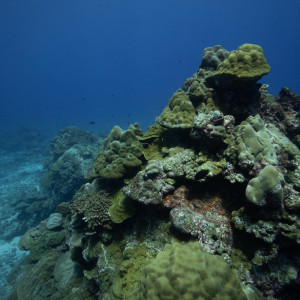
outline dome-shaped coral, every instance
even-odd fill
[[[236,50],[231,51],[227,57],[222,63],[218,65],[217,74],[228,74],[236,76],[242,78],[252,78],[256,81],[262,77],[270,72],[270,68],[264,55],[263,49],[259,45],[251,44],[243,44]]]
[[[108,179],[118,179],[123,177],[127,174],[134,170],[137,170],[142,164],[141,158],[143,153],[143,148],[142,144],[137,137],[143,134],[139,125],[136,123],[130,126],[125,132],[118,126],[114,126],[110,133],[103,143],[103,147],[99,151],[96,157],[93,165],[85,176],[88,179],[93,179],[98,177],[102,177]]]
[[[168,128],[191,128],[193,121],[195,115],[196,115],[194,106],[185,92],[181,90],[177,90],[171,98],[167,107],[163,111],[162,113],[156,120],[157,123]]]
[[[158,254],[156,258],[143,270],[143,274],[141,280],[129,292],[126,299],[143,300],[143,299],[160,300],[168,300],[177,299],[183,300],[191,299],[195,300],[199,299],[228,299],[232,300],[237,299],[242,300],[247,298],[242,289],[239,281],[235,274],[220,256],[210,255],[202,251],[197,242],[192,242],[185,244],[175,243],[166,245],[164,250]]]

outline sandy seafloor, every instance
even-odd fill
[[[40,193],[40,186],[39,182],[43,172],[43,162],[45,158],[44,154],[39,154],[36,148],[19,151],[10,151],[0,150],[0,270],[0,299],[3,299],[7,288],[7,283],[6,278],[19,261],[27,255],[27,252],[19,250],[17,245],[21,235],[33,225],[27,220],[23,222],[20,215],[20,211],[16,206],[22,202],[27,200],[31,197]]]

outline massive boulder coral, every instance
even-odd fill
[[[196,104],[204,100],[207,96],[211,89],[206,86],[205,81],[206,77],[208,76],[209,72],[203,69],[199,69],[198,72],[193,75],[193,77],[186,79],[182,86],[182,90],[187,93],[188,96],[192,102]]]
[[[254,204],[260,206],[266,205],[266,199],[268,195],[272,195],[272,196],[276,201],[277,206],[281,207],[283,199],[283,192],[282,183],[284,179],[281,173],[277,171],[275,167],[270,165],[261,170],[257,177],[250,180],[247,186],[246,191],[246,196],[249,201]],[[272,204],[275,205],[275,203]]]
[[[175,243],[173,244],[167,244],[165,247],[149,265],[144,268],[142,276],[140,280],[127,295],[127,299],[142,300],[151,299],[156,300],[179,299],[187,300],[190,299],[237,299],[242,300],[247,298],[238,279],[235,274],[221,257],[210,255],[202,251],[196,242],[190,242],[186,244]]]
[[[16,287],[10,296],[4,299],[21,299],[25,300],[40,299],[62,299],[66,300],[81,299],[91,300],[94,299],[93,291],[94,293],[93,284],[81,276],[81,266],[77,263],[71,260],[69,252],[63,253],[52,251],[44,255],[36,264],[23,264],[21,269]]]
[[[73,126],[60,130],[58,134],[51,142],[51,156],[45,163],[45,168],[47,171],[41,179],[41,186],[48,196],[48,200],[37,206],[40,210],[44,209],[45,210],[54,209],[57,204],[64,201],[69,201],[73,196],[77,189],[86,181],[84,175],[92,164],[93,162],[93,158],[96,154],[99,146],[102,141],[91,133]]]
[[[239,125],[235,127],[232,133],[233,138],[231,142],[225,151],[225,155],[235,162],[243,169],[252,168],[256,162],[266,161],[266,162],[275,164],[278,162],[277,158],[276,147],[273,143],[271,137],[268,132],[261,118],[258,115],[254,117],[251,116],[249,117]]]
[[[254,115],[259,113],[261,95],[260,86],[257,82],[261,77],[269,73],[270,69],[261,47],[254,44],[244,44],[236,50],[231,51],[225,60],[219,64],[216,70],[206,77],[206,85],[213,89],[213,96],[217,106],[221,108],[223,113],[233,115],[239,123],[250,115]]]
[[[46,221],[42,221],[39,225],[35,227],[30,229],[23,235],[19,241],[18,245],[19,249],[23,250],[30,251],[30,255],[29,256],[32,261],[38,261],[44,256],[51,252],[55,252],[59,250],[65,248],[62,246],[65,242],[66,237],[68,233],[64,225],[58,229],[52,230],[47,229],[46,225]]]
[[[187,180],[194,181],[203,182],[212,177],[216,176],[222,172],[222,169],[225,162],[223,159],[217,159],[216,157],[205,155],[201,152],[196,154],[192,149],[186,149],[179,152],[174,155],[169,157],[163,161],[163,166],[166,173],[167,177],[174,179],[181,179],[185,178]]]
[[[52,200],[57,203],[72,197],[75,192],[85,181],[84,174],[87,172],[93,161],[93,157],[96,153],[96,146],[85,146],[76,144],[68,149],[63,153],[55,160],[51,162],[48,166],[49,170],[43,177],[41,181],[42,186],[50,193],[51,193],[54,199]]]
[[[218,65],[216,72],[212,76],[209,80],[214,82],[215,85],[219,87],[229,86],[238,82],[256,82],[262,77],[270,72],[270,68],[264,55],[263,49],[259,46],[254,44],[243,44],[236,50],[231,51],[224,61]]]
[[[192,103],[186,93],[182,90],[178,90],[171,98],[167,107],[163,111],[162,113],[156,120],[157,123],[168,128],[191,128],[195,114],[195,109]]]
[[[124,177],[139,168],[142,164],[143,147],[142,143],[138,140],[137,136],[142,136],[143,134],[139,125],[136,123],[130,126],[125,132],[119,126],[115,126],[111,131],[107,138],[103,142],[103,147],[99,151],[94,161],[94,165],[90,169],[86,175],[86,179],[91,179],[101,177],[108,179],[119,179]]]
[[[205,48],[202,54],[201,64],[199,68],[215,71],[222,62],[228,57],[229,53],[226,49],[219,45],[215,45],[214,47],[209,47]]]
[[[97,140],[95,136],[90,132],[88,132],[79,128],[75,126],[70,126],[60,130],[57,135],[51,142],[51,146],[52,152],[56,155],[60,156],[61,155],[67,150],[76,144],[85,145],[89,145],[95,143],[96,143]]]

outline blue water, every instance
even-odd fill
[[[186,78],[192,76],[200,63],[202,51],[206,47],[220,44],[229,51],[233,50],[243,43],[255,43],[262,46],[273,71],[261,80],[270,85],[270,92],[276,95],[282,86],[287,86],[295,92],[300,92],[299,80],[300,74],[299,48],[300,44],[299,34],[300,30],[299,14],[300,2],[296,0],[242,0],[217,1],[181,0],[56,0],[49,1],[30,0],[1,0],[0,8],[0,129],[5,130],[22,125],[28,125],[55,131],[71,124],[97,132],[108,132],[113,125],[118,124],[124,128],[130,123],[138,121],[144,129],[153,122],[156,117],[166,105],[173,92],[180,87]]]

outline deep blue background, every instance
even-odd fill
[[[284,86],[288,86],[295,92],[299,92],[300,65],[299,58],[300,41],[299,37],[300,27],[299,18],[300,0],[232,0],[228,1],[200,0],[38,0],[0,0],[0,129],[7,129],[24,124],[55,130],[68,125],[77,125],[86,129],[93,129],[97,132],[110,130],[113,125],[118,124],[124,128],[131,122],[138,121],[144,128],[154,122],[155,118],[166,105],[173,92],[198,69],[203,48],[220,44],[230,51],[245,43],[255,43],[262,46],[273,71],[261,81],[270,84],[270,93],[275,94]]]

